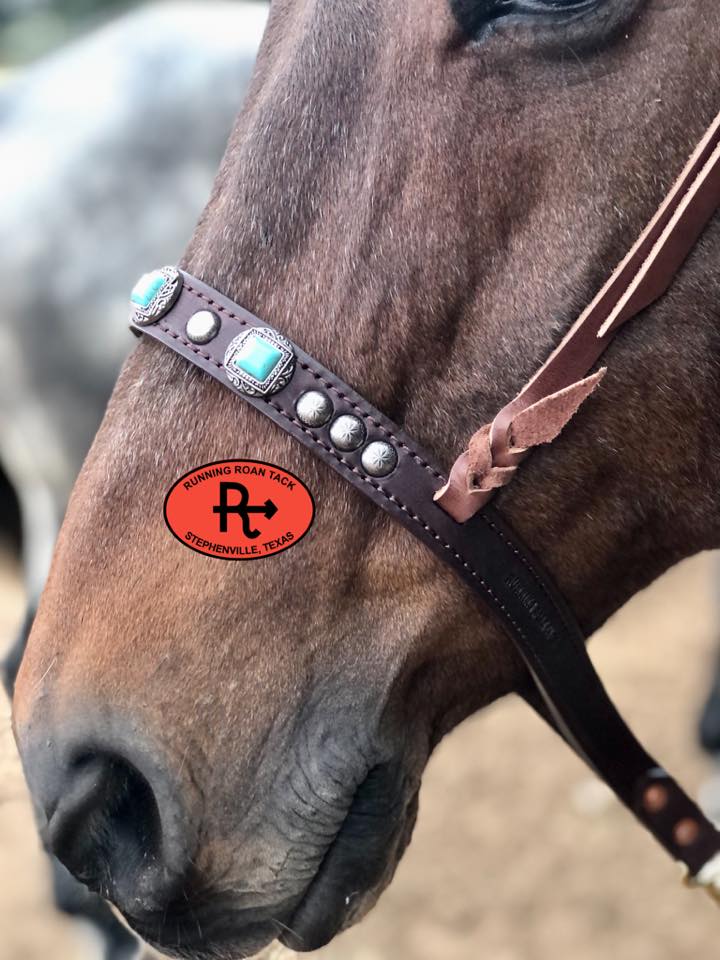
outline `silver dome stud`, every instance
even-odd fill
[[[397,452],[391,444],[384,441],[373,441],[366,446],[362,452],[361,463],[365,472],[374,477],[383,477],[389,475],[396,467],[398,460]]]
[[[361,446],[365,439],[366,433],[364,425],[358,417],[351,415],[345,414],[338,417],[330,426],[329,435],[334,446],[341,451],[352,451]]]
[[[329,396],[321,391],[309,390],[300,396],[296,404],[296,415],[303,425],[316,428],[325,425],[330,419],[333,412],[333,404]]]
[[[188,319],[185,332],[188,339],[195,344],[205,344],[211,341],[218,334],[220,327],[220,319],[217,314],[209,310],[202,310],[195,313]]]

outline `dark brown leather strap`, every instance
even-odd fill
[[[521,654],[538,691],[536,702],[578,754],[598,773],[676,860],[684,862],[693,878],[708,870],[720,852],[720,835],[673,779],[664,772],[635,739],[610,700],[587,654],[582,632],[548,576],[492,507],[476,513],[467,523],[457,523],[433,498],[447,480],[437,465],[410,437],[327,369],[295,345],[289,345],[295,356],[295,368],[285,385],[269,396],[249,396],[230,380],[224,361],[230,343],[245,331],[270,329],[262,321],[198,280],[184,274],[179,296],[161,320],[131,324],[136,333],[143,333],[169,347],[238,394],[306,446],[325,463],[402,524],[452,568],[498,614]],[[365,469],[363,455],[369,444],[380,441],[393,447],[398,463],[386,477],[373,476]],[[355,417],[364,425],[365,438],[355,451],[340,450],[333,440],[333,425],[341,415]],[[299,418],[298,402],[311,390],[331,403],[333,412],[322,426],[309,426]],[[188,322],[200,311],[211,311],[219,321],[208,344],[199,344],[188,339]]]
[[[461,523],[487,503],[496,489],[510,481],[518,465],[535,444],[547,442],[557,435],[595,385],[584,379],[608,346],[619,327],[664,295],[720,203],[720,117],[719,113],[663,203],[623,261],[536,374],[497,415],[491,424],[480,429],[454,464],[447,486],[438,493],[437,500]],[[514,427],[534,407],[536,434],[526,428],[523,443],[514,436]]]

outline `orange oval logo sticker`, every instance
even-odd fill
[[[309,490],[298,477],[275,465],[255,460],[227,460],[205,464],[185,474],[172,487],[165,498],[164,513],[168,528],[181,543],[196,551],[211,557],[229,560],[248,560],[261,559],[282,552],[299,542],[309,530],[314,517],[314,502]]]

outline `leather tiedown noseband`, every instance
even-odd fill
[[[720,120],[718,116],[649,226],[607,283],[536,375],[490,424],[477,432],[447,478],[431,457],[398,427],[339,378],[267,324],[200,281],[171,267],[144,276],[133,291],[131,328],[165,344],[236,393],[293,436],[361,492],[394,517],[444,561],[496,612],[523,658],[532,679],[526,699],[542,714],[675,859],[686,865],[690,879],[720,897],[720,833],[679,786],[640,745],[612,703],[587,653],[584,634],[551,579],[488,501],[494,489],[510,480],[519,462],[535,444],[552,440],[598,383],[604,371],[587,375],[620,326],[664,293],[720,203]]]

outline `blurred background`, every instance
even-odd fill
[[[133,342],[126,328],[127,292],[143,269],[178,259],[204,204],[230,128],[247,85],[267,12],[263,2],[221,0],[145,4],[117,0],[0,0],[0,434],[0,652],[9,651],[10,675],[24,616],[37,600],[67,496],[100,417],[119,365]],[[440,746],[426,774],[416,835],[393,884],[369,919],[316,955],[323,960],[674,960],[717,954],[718,909],[703,894],[684,889],[675,867],[614,799],[522,704],[507,700],[464,724]],[[691,789],[711,800],[712,760],[697,747],[696,722],[714,670],[717,643],[716,560],[704,555],[681,565],[627,606],[593,641],[594,656],[612,694],[644,742]],[[0,692],[0,960],[119,960],[128,943],[99,935],[98,925],[55,909],[51,865],[40,849],[10,731],[8,701]],[[91,322],[96,333],[90,345],[81,334]]]
[[[0,4],[0,62],[7,69],[24,65],[51,51],[80,33],[89,30],[134,5],[132,0],[55,0],[3,0]]]

